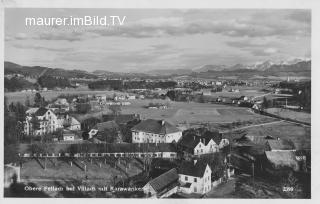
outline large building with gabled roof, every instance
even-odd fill
[[[211,175],[212,171],[208,163],[200,160],[199,161],[195,160],[193,161],[186,161],[182,162],[179,168],[178,175],[179,173],[180,190],[185,193],[189,193],[204,194],[210,191],[211,189]]]
[[[182,136],[182,131],[180,130],[172,124],[166,121],[162,120],[161,120],[148,119],[141,122],[135,126],[131,129],[132,133],[132,142],[135,143],[167,143],[178,142]]]

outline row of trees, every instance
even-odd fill
[[[28,81],[23,78],[19,77],[13,77],[10,79],[6,77],[4,79],[4,87],[5,91],[19,91],[25,89],[31,89],[35,88],[34,84]]]
[[[176,87],[177,83],[173,81],[161,81],[157,82],[139,81],[131,81],[113,80],[99,80],[101,81],[96,81],[88,84],[89,89],[108,89],[117,90],[136,89],[150,89],[161,88],[163,89],[172,88]]]
[[[38,78],[38,82],[41,87],[45,87],[51,89],[58,87],[63,88],[67,87],[71,87],[70,81],[66,78],[62,77],[44,76],[42,76]]]

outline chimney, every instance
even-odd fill
[[[193,160],[194,164],[195,166],[197,162],[197,160]]]
[[[204,137],[203,142],[205,145],[205,139]]]
[[[193,136],[194,141],[195,140],[195,136]]]
[[[162,126],[164,126],[165,122],[163,119],[161,122]]]

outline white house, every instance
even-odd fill
[[[59,123],[58,117],[49,109],[41,107],[42,108],[33,108],[26,111],[27,114],[26,119],[24,123],[24,130],[25,134],[29,135],[34,133],[36,135],[43,135],[49,133],[55,132],[58,129],[63,127],[63,123],[62,125],[60,121]],[[39,122],[39,129],[35,130],[33,130],[32,126],[32,122],[31,122],[33,117],[36,117]]]
[[[194,136],[188,135],[184,136],[179,142],[178,144],[181,148],[184,153],[184,154],[191,155],[200,156],[198,155],[208,154],[216,152],[218,152],[224,147],[228,145],[229,143],[228,139],[223,138],[218,134],[216,135],[211,136],[213,137],[203,137],[195,135]]]
[[[180,130],[170,123],[166,121],[162,120],[161,120],[148,119],[141,122],[135,126],[131,129],[132,133],[132,143],[167,143],[178,142],[182,136],[182,131]]]
[[[201,161],[197,162],[197,160],[193,161],[186,161],[182,162],[181,166],[180,166],[178,174],[179,174],[180,189],[179,190],[184,193],[190,194],[191,193],[204,194],[210,191],[211,189],[211,175],[212,171],[210,167],[207,163]]]

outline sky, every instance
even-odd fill
[[[276,62],[291,60],[297,58],[311,58],[311,10],[275,9],[251,9],[247,10],[241,9],[69,9],[5,8],[5,60],[27,66],[47,66],[53,68],[76,69],[89,71],[100,70],[119,72],[132,72],[165,69],[196,69],[208,64],[217,65],[253,64],[269,60]],[[123,25],[108,26],[25,26],[25,17],[43,18],[50,17],[82,17],[86,15],[91,16],[115,16],[126,17]]]

